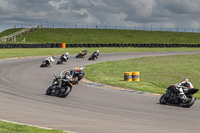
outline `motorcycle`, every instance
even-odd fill
[[[45,59],[40,66],[41,67],[47,67],[52,66],[53,62],[55,61],[55,57],[53,56],[49,57],[45,58]]]
[[[62,64],[63,62],[67,62],[67,61],[69,57],[68,57],[63,54],[62,56],[61,54],[61,56],[57,62],[57,64]]]
[[[87,50],[85,50],[81,52],[77,55],[76,54],[76,58],[82,58],[86,56],[87,54]]]
[[[63,98],[67,96],[72,90],[72,88],[75,83],[74,81],[63,81],[61,77],[59,76],[54,75],[55,78],[54,79],[51,86],[46,90],[46,95],[58,95],[59,97],[63,97]]]
[[[183,87],[183,91],[185,95],[188,98],[186,99],[185,100],[179,97],[178,94],[179,93],[177,89],[176,89],[174,85],[172,85],[168,87],[166,93],[162,95],[160,99],[159,100],[160,104],[168,104],[166,103],[173,104],[177,104],[183,107],[189,108],[190,107],[193,105],[196,99],[193,95],[198,92],[199,89],[192,88],[192,89],[185,87]]]
[[[98,59],[98,54],[94,53],[91,55],[90,56],[88,59],[89,60],[93,60]]]
[[[78,78],[78,82],[79,81],[84,77],[85,73],[82,67],[78,67],[80,68],[75,68],[71,70],[70,69],[70,74],[71,72],[73,77],[77,77]]]

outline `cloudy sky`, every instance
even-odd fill
[[[69,27],[75,27],[77,24],[77,27],[94,27],[98,24],[98,27],[103,27],[107,26],[109,28],[121,27],[142,29],[146,29],[153,27],[153,29],[174,29],[172,28],[181,30],[185,29],[192,30],[190,29],[198,30],[200,27],[200,0],[0,0],[0,32],[6,29],[11,28],[15,25],[20,28],[22,27],[27,27],[33,24],[42,24],[46,27],[49,22],[49,26],[60,28]]]

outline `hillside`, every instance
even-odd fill
[[[60,43],[64,42],[70,44],[74,44],[95,43],[99,43],[97,44],[104,43],[149,43],[170,44],[174,44],[172,43],[181,44],[200,44],[200,36],[199,38],[200,33],[193,33],[175,32],[153,31],[147,31],[131,30],[127,30],[105,29],[65,29],[57,28],[59,29],[53,28],[55,29],[51,28],[47,29],[48,28],[42,28],[44,29],[39,29],[35,31],[20,37],[16,39],[18,43],[22,41],[25,36],[26,40],[26,43]],[[0,37],[13,33],[21,29],[10,29],[0,33]]]

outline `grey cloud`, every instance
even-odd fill
[[[79,24],[86,25],[109,25],[130,26],[134,27],[136,25],[142,27],[149,26],[151,23],[158,27],[172,27],[195,28],[199,28],[199,20],[200,8],[197,6],[200,5],[200,0],[0,0],[0,13],[1,11],[0,20],[3,23],[9,23],[13,24],[17,23],[21,24],[25,23],[29,24],[36,23],[45,23],[48,21],[57,24],[63,24],[65,23],[69,25]]]

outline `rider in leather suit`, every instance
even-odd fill
[[[179,97],[184,100],[187,100],[187,97],[185,95],[183,91],[183,87],[192,88],[194,88],[191,82],[190,83],[188,78],[184,78],[181,83],[179,83],[175,84],[176,89],[179,91]]]

